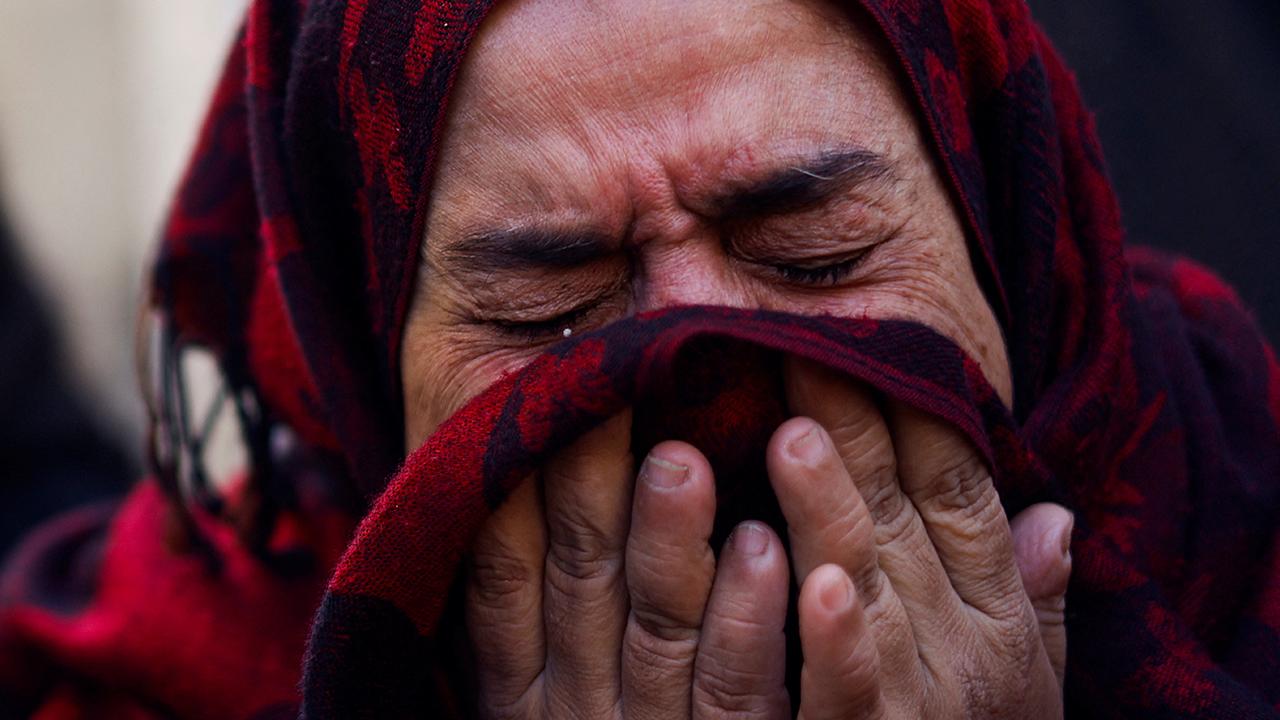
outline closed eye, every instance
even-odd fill
[[[607,268],[593,268],[544,273],[515,282],[493,281],[484,286],[484,296],[465,312],[465,320],[504,345],[530,344],[545,344],[564,337],[566,328],[575,333],[593,329],[626,312],[630,296],[626,291],[629,278],[625,273],[606,272]]]
[[[778,260],[760,261],[789,283],[806,286],[832,286],[847,278],[880,243],[876,243],[840,257],[821,262],[822,258],[816,258],[807,262],[796,260],[785,262]]]
[[[804,285],[834,285],[845,278],[854,270],[864,257],[866,253],[835,263],[813,266],[805,266],[785,264],[776,264],[770,265],[781,277],[789,282]]]
[[[532,342],[550,340],[565,336],[565,330],[569,329],[571,333],[574,326],[582,321],[592,310],[592,306],[583,306],[550,318],[533,320],[521,320],[498,318],[490,319],[486,322],[504,334]]]

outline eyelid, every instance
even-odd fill
[[[838,266],[848,266],[852,268],[859,264],[873,251],[887,240],[880,239],[876,241],[819,253],[808,254],[798,250],[794,252],[780,252],[772,250],[767,252],[735,253],[738,259],[756,266],[763,266],[779,270],[785,269],[803,272],[828,270]]]
[[[616,315],[615,310],[622,311],[627,295],[623,290],[625,286],[620,284],[607,291],[590,297],[567,309],[560,310],[551,315],[532,313],[523,315],[479,314],[472,318],[473,322],[482,325],[510,338],[518,338],[533,342],[559,339],[566,327],[575,332],[596,327],[605,314]]]
[[[774,228],[756,227],[746,231],[726,234],[725,251],[741,259],[760,264],[818,264],[837,261],[866,251],[897,235],[897,229],[887,228],[880,224],[858,224],[851,226],[840,223],[826,223],[810,227],[803,225]]]
[[[587,305],[579,307],[552,317],[544,319],[522,320],[515,320],[503,318],[494,318],[485,322],[504,333],[534,339],[545,337],[549,338],[562,333],[565,328],[572,330],[574,325],[578,323],[593,310],[594,306]]]
[[[820,269],[861,259],[874,250],[900,236],[908,225],[908,219],[884,213],[848,215],[835,211],[825,211],[816,222],[785,222],[770,227],[769,223],[726,235],[725,251],[744,261],[759,265]]]
[[[845,279],[859,267],[874,248],[873,246],[845,259],[820,265],[777,263],[769,266],[785,280],[794,284],[807,287],[818,286],[835,286]]]

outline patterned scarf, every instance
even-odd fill
[[[1122,247],[1121,223],[1091,122],[1068,73],[1019,0],[861,0],[889,47],[968,229],[975,267],[1005,332],[1018,402],[1006,409],[963,353],[940,335],[912,323],[803,317],[711,308],[679,308],[629,319],[557,345],[471,402],[405,458],[399,378],[400,337],[415,279],[424,212],[447,97],[466,48],[492,3],[478,0],[255,0],[229,60],[164,234],[152,285],[157,374],[151,447],[154,471],[120,506],[83,509],[37,531],[10,561],[0,586],[0,703],[17,716],[250,718],[451,716],[469,713],[467,659],[453,614],[458,566],[480,524],[519,480],[551,454],[623,406],[656,407],[682,396],[683,429],[639,426],[646,442],[672,435],[694,439],[720,465],[757,452],[781,413],[774,366],[782,353],[807,356],[956,425],[988,459],[1009,512],[1041,499],[1065,503],[1077,516],[1068,607],[1067,713],[1079,717],[1275,718],[1280,710],[1280,366],[1229,288],[1191,263]],[[209,423],[192,416],[188,356],[211,352],[224,382],[218,397],[241,429],[250,467],[243,483],[213,483],[204,463]],[[751,452],[722,452],[729,440]]]

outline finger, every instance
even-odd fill
[[[619,696],[620,657],[627,602],[623,565],[631,496],[633,463],[630,453],[630,414],[622,413],[587,434],[553,458],[543,470],[548,547],[546,556],[543,609],[547,649],[546,696],[552,713],[570,708],[574,717],[605,717],[615,708]]]
[[[926,681],[918,644],[937,646],[955,632],[961,609],[918,513],[902,490],[897,477],[897,458],[892,436],[876,398],[863,386],[821,365],[798,358],[790,358],[786,374],[787,397],[791,410],[816,420],[828,432],[831,444],[874,520],[877,566],[886,580],[879,588],[864,582],[847,558],[830,549],[804,565],[800,579],[821,563],[834,562],[850,573],[863,603],[868,623],[874,628],[885,680],[882,690],[891,704],[914,696]],[[813,512],[787,521],[790,527],[817,528],[834,522],[824,516],[838,507],[836,500],[819,498],[812,504]],[[840,532],[829,532],[825,546],[840,548]],[[813,482],[795,484],[810,498],[816,495]],[[841,485],[830,490],[835,498],[848,493]],[[807,544],[793,536],[793,548]]]
[[[915,513],[898,486],[896,460],[892,439],[880,409],[867,389],[825,367],[804,359],[792,357],[788,359],[785,377],[788,406],[793,414],[811,418],[827,431],[837,452],[864,501],[876,525],[887,528],[903,527]],[[806,568],[802,577],[813,568]]]
[[[483,714],[488,718],[528,712],[533,717],[541,699],[541,679],[545,658],[542,612],[542,584],[546,544],[544,520],[536,484],[532,478],[519,486],[487,522],[474,544],[469,569],[466,598],[466,617],[477,659],[477,677]]]
[[[790,704],[785,686],[785,644],[784,625],[788,599],[788,567],[781,542],[767,526],[756,522],[746,522],[735,528],[720,556],[711,593],[704,616],[694,673],[693,698],[693,718],[704,720],[737,717],[782,720],[790,717]]]
[[[796,577],[799,582],[819,565],[830,562],[838,564],[851,575],[865,596],[878,597],[883,581],[878,565],[874,523],[868,509],[824,428],[810,418],[794,418],[785,422],[774,434],[767,449],[766,460],[771,482],[787,522]]]
[[[766,455],[770,479],[787,523],[797,581],[802,581],[820,565],[832,562],[850,576],[864,602],[868,623],[875,628],[875,637],[886,672],[892,680],[884,690],[894,697],[913,695],[923,682],[916,640],[928,640],[932,634],[922,631],[918,639],[913,628],[913,618],[898,591],[900,584],[908,591],[906,597],[921,597],[920,624],[945,625],[947,614],[937,610],[937,593],[927,585],[946,587],[946,579],[927,547],[927,539],[913,510],[904,518],[915,526],[914,539],[897,527],[877,526],[826,430],[809,418],[795,418],[784,423],[772,437]],[[891,583],[884,569],[899,568],[898,578]]]
[[[1029,507],[1017,515],[1011,523],[1015,558],[1025,588],[1038,619],[1041,638],[1059,684],[1062,684],[1066,659],[1065,598],[1071,571],[1070,545],[1074,519],[1069,511],[1055,504],[1043,503]]]
[[[853,583],[837,565],[823,565],[809,575],[802,586],[799,601],[799,626],[804,658],[801,685],[800,720],[869,720],[885,717],[885,703],[881,692],[879,659],[875,643]]]
[[[689,718],[693,670],[702,619],[715,569],[715,559],[708,543],[713,525],[715,507],[714,484],[711,468],[700,452],[685,443],[667,442],[655,446],[642,466],[634,495],[631,528],[626,551],[626,575],[631,607],[624,639],[622,662],[622,690],[626,718]]]
[[[1012,540],[1007,520],[986,464],[964,437],[940,419],[899,403],[890,403],[888,420],[897,453],[900,483],[918,511],[952,587],[962,601],[988,617],[1005,621],[1020,620],[1027,613],[1027,602],[1013,557]]]

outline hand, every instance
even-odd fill
[[[743,523],[729,538],[717,564],[709,544],[715,509],[714,481],[707,461],[690,445],[675,442],[658,444],[644,463],[632,490],[629,417],[615,418],[558,455],[542,470],[542,497],[533,481],[524,483],[490,520],[474,547],[467,597],[468,626],[477,655],[482,716],[493,718],[714,718],[742,715],[767,718],[789,718],[790,704],[784,685],[784,623],[789,571],[779,538],[762,523]]]
[[[1060,715],[1060,673],[1066,657],[1061,602],[1070,568],[1060,540],[1070,515],[1055,506],[1036,506],[1015,519],[1013,539],[983,464],[951,429],[905,408],[890,406],[889,421],[857,386],[813,368],[792,368],[789,384],[793,407],[833,428],[830,435],[807,419],[792,420],[779,429],[769,450],[770,474],[788,520],[798,580],[804,581],[799,607],[804,661],[802,717],[947,717],[966,712],[993,716]],[[495,515],[477,543],[468,591],[468,619],[479,662],[482,710],[487,717],[718,717],[741,714],[781,718],[789,715],[782,658],[787,564],[776,537],[764,526],[747,522],[730,537],[717,568],[707,543],[714,513],[713,478],[704,458],[688,444],[664,443],[653,450],[632,493],[627,418],[619,418],[585,437],[550,463],[543,473],[545,502],[528,482]],[[820,440],[816,462],[795,459],[789,451],[802,436]]]
[[[775,433],[768,450],[769,475],[787,521],[795,574],[802,585],[798,608],[803,655],[800,717],[809,720],[864,718],[984,717],[1061,718],[1061,675],[1066,652],[1061,603],[1071,566],[1062,535],[1071,531],[1067,511],[1052,505],[1032,507],[1015,521],[1016,542],[985,466],[970,444],[943,422],[891,401],[882,413],[869,395],[845,379],[805,363],[794,362],[788,368],[788,398],[793,412],[809,416],[788,421]]]

